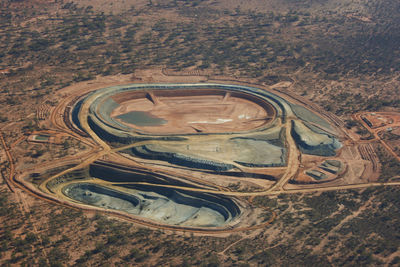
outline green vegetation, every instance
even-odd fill
[[[72,2],[50,1],[0,1],[0,120],[1,128],[13,121],[15,129],[27,132],[39,129],[37,123],[29,116],[43,103],[50,103],[52,107],[58,102],[51,98],[53,92],[76,82],[94,79],[97,75],[132,74],[137,70],[166,67],[177,71],[191,69],[206,70],[211,73],[243,78],[249,77],[260,83],[273,84],[282,81],[295,81],[292,90],[312,100],[328,110],[340,115],[362,110],[376,111],[390,107],[399,108],[398,81],[394,77],[400,70],[400,52],[399,1],[363,1],[371,23],[356,18],[363,10],[341,12],[336,10],[306,11],[298,6],[311,4],[316,1],[286,1],[293,5],[292,11],[270,11],[262,13],[238,8],[231,10],[213,9],[208,1],[152,0],[144,7],[127,8],[119,14],[103,13],[92,7],[82,7]],[[275,198],[260,197],[254,198],[254,205],[271,209],[279,215],[275,221],[256,235],[232,235],[225,237],[195,236],[188,233],[173,233],[141,228],[137,225],[114,220],[98,215],[87,217],[81,212],[29,198],[29,211],[25,210],[17,194],[9,194],[3,182],[0,192],[0,265],[5,266],[124,266],[131,265],[154,266],[253,266],[376,266],[384,264],[399,265],[400,259],[397,255],[400,242],[399,187],[388,187],[310,194],[281,195]],[[382,164],[382,179],[388,179],[400,173],[399,164],[382,149],[377,152]],[[39,147],[26,150],[27,156],[40,158],[46,151]],[[64,150],[76,148],[70,139],[62,144]],[[347,127],[359,127],[353,122],[349,121]],[[1,170],[4,175],[7,164],[2,163]],[[223,255],[219,253],[232,245]],[[240,187],[232,183],[232,188]]]
[[[278,219],[273,224],[270,230],[265,232],[263,236],[269,243],[264,240],[244,240],[231,249],[235,254],[235,247],[244,247],[252,253],[245,253],[243,258],[245,262],[250,262],[254,264],[278,265],[329,266],[352,266],[356,265],[371,266],[382,264],[381,259],[393,254],[398,250],[399,235],[395,225],[400,219],[397,213],[399,208],[398,201],[399,188],[394,187],[384,187],[380,188],[373,188],[360,191],[356,190],[333,192],[326,192],[319,195],[284,195],[274,199],[267,200],[261,197],[256,197],[254,201],[276,209],[279,215]],[[275,228],[280,230],[282,235],[272,238],[268,238],[268,232],[273,232]],[[352,216],[359,212],[359,216]],[[294,208],[288,210],[289,206]]]
[[[344,75],[350,72],[365,73],[391,71],[399,66],[397,58],[391,56],[399,49],[397,45],[400,37],[396,34],[387,35],[389,22],[383,21],[382,25],[367,24],[360,28],[357,22],[347,20],[335,14],[321,18],[306,12],[294,11],[283,14],[270,12],[266,13],[242,12],[225,12],[223,20],[218,18],[223,13],[202,8],[187,9],[183,2],[176,3],[177,12],[188,18],[194,14],[199,17],[204,17],[207,12],[212,15],[207,18],[207,24],[197,18],[187,22],[169,21],[163,18],[153,22],[143,20],[144,10],[136,10],[132,18],[132,10],[118,16],[98,14],[87,8],[79,8],[74,4],[65,4],[62,12],[58,13],[51,24],[42,20],[16,30],[10,26],[1,36],[4,54],[2,58],[4,64],[11,66],[28,62],[36,66],[43,64],[52,65],[61,62],[66,70],[78,64],[86,68],[77,68],[75,82],[93,78],[91,75],[133,71],[138,67],[158,66],[164,64],[179,69],[194,66],[202,69],[212,65],[224,72],[239,70],[242,76],[256,77],[265,82],[276,80],[267,70],[284,68],[282,76],[304,66],[305,62],[312,64],[311,69],[317,69],[327,75]],[[324,30],[314,31],[315,26],[336,31],[332,39]],[[369,40],[371,31],[382,32],[380,39]],[[152,5],[152,12],[158,12],[166,6]],[[292,39],[293,31],[302,33]],[[2,11],[11,10],[5,4]],[[27,11],[26,17],[34,16]],[[397,29],[393,28],[393,33],[398,33]],[[112,43],[106,40],[113,37]],[[386,54],[384,49],[393,52]],[[12,16],[11,21],[16,19]]]
[[[385,148],[383,146],[379,145],[376,151],[376,152],[381,164],[382,164],[381,169],[381,177],[384,181],[388,181],[390,178],[394,177],[398,177],[400,174],[400,165],[398,161],[393,155],[389,154]]]

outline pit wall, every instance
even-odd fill
[[[169,185],[185,187],[200,188],[200,186],[196,186],[171,177],[156,173],[154,173],[144,170],[139,170],[122,166],[116,166],[112,164],[104,162],[97,162],[94,164],[90,165],[89,172],[89,176],[98,178],[106,181],[123,183],[124,182],[143,182],[164,185]],[[231,205],[235,207],[229,212],[235,216],[240,213],[239,207],[237,207],[234,201],[229,198],[213,194],[209,194],[161,187],[135,184],[137,185],[127,185],[129,184],[123,186],[143,191],[152,191],[170,197],[174,191],[181,192],[185,194],[199,199],[200,197],[212,202],[217,200],[226,205]]]
[[[229,198],[222,196],[214,194],[203,193],[199,192],[188,191],[177,189],[154,187],[147,185],[126,185],[125,187],[141,191],[154,192],[158,194],[163,195],[168,198],[172,198],[178,203],[186,204],[192,206],[197,207],[206,206],[223,214],[226,220],[239,216],[241,212],[239,207],[234,201]],[[187,196],[183,198],[182,194]]]
[[[91,125],[97,134],[104,136],[105,138],[120,139],[128,139],[132,136],[137,135],[147,135],[144,133],[127,131],[125,124],[123,127],[109,116],[104,110],[99,114],[98,109],[104,99],[120,94],[128,94],[132,91],[142,90],[145,91],[155,90],[160,95],[167,94],[172,90],[174,94],[180,91],[187,96],[188,92],[198,94],[204,90],[213,92],[221,90],[224,95],[228,90],[232,94],[243,96],[249,100],[254,101],[258,104],[263,106],[268,112],[274,111],[273,114],[276,114],[275,120],[279,118],[283,119],[288,112],[291,113],[289,105],[281,98],[264,90],[250,87],[228,85],[206,84],[192,84],[145,85],[138,84],[124,87],[120,86],[101,89],[88,95],[85,101],[89,99],[92,101],[90,108],[89,117],[91,121]],[[262,131],[270,127],[273,121],[268,126],[259,128],[247,132]],[[195,133],[198,135],[208,135],[208,133]],[[80,109],[80,106],[76,105],[73,109]],[[78,116],[79,112],[73,112],[74,116]],[[129,140],[121,140],[121,143],[129,142]],[[135,96],[143,96],[144,93]]]
[[[236,166],[230,164],[226,164],[221,162],[190,156],[183,154],[175,152],[169,151],[160,151],[152,149],[151,146],[143,145],[144,146],[139,146],[128,149],[122,152],[145,159],[154,160],[158,160],[165,161],[177,165],[191,168],[207,170],[212,170],[218,172],[224,172],[232,169]],[[264,137],[263,139],[248,137],[244,138],[240,137],[233,138],[230,140],[241,139],[245,139],[258,141],[262,141],[270,143],[275,143],[274,146],[280,147],[281,151],[280,162],[263,163],[259,163],[243,162],[235,159],[235,163],[247,167],[260,167],[258,168],[266,167],[281,167],[286,166],[287,158],[287,151],[284,147],[284,138],[283,134],[280,134],[279,139],[275,139],[269,140]]]
[[[188,140],[184,137],[176,136],[160,136],[154,137],[142,135],[134,136],[124,133],[114,134],[109,131],[105,130],[102,128],[96,123],[95,122],[92,117],[88,117],[88,123],[91,129],[102,139],[107,141],[107,142],[119,144],[128,144],[136,142],[147,141],[151,140],[166,141],[183,141]]]
[[[191,168],[211,170],[219,172],[229,170],[235,167],[230,164],[226,164],[209,160],[191,157],[176,153],[170,152],[160,152],[151,150],[146,146],[141,146],[139,147],[134,147],[131,149],[124,151],[135,156],[147,159],[156,160],[166,161],[172,164],[183,166]]]
[[[75,199],[69,190],[75,186],[81,185],[93,187],[101,193],[117,198],[128,201],[137,205],[140,201],[125,190],[120,192],[115,186],[111,188],[95,184],[91,182],[90,178],[94,177],[105,181],[119,183],[118,187],[136,190],[140,192],[132,191],[141,194],[147,194],[143,192],[148,192],[150,198],[152,192],[156,193],[174,201],[179,204],[183,204],[198,208],[203,207],[207,207],[222,214],[227,222],[232,220],[241,215],[241,205],[235,200],[221,195],[208,193],[189,191],[181,189],[169,188],[151,185],[135,184],[142,182],[163,185],[186,187],[197,188],[201,187],[175,179],[171,177],[149,172],[144,170],[140,170],[104,162],[97,162],[89,166],[89,171],[82,169],[50,181],[48,185],[48,189],[62,188],[63,194],[70,198]],[[54,189],[50,191],[54,194]],[[76,177],[76,181],[72,177]],[[69,182],[74,181],[74,183]]]
[[[169,188],[161,188],[148,185],[124,185],[122,191],[118,191],[120,187],[109,187],[85,182],[70,184],[62,188],[62,193],[69,198],[81,203],[104,209],[118,210],[145,219],[156,222],[160,222],[168,225],[180,225],[188,227],[226,227],[226,224],[232,224],[241,214],[241,210],[236,202],[226,197],[207,193],[201,193]]]
[[[183,187],[202,188],[201,184],[188,183],[173,177],[151,172],[146,170],[135,169],[128,166],[118,165],[101,161],[97,161],[89,166],[89,168],[75,170],[62,176],[58,177],[47,182],[46,186],[50,192],[55,193],[56,188],[64,187],[71,182],[83,184],[91,184],[89,178],[94,177],[108,182],[123,183],[138,183],[143,182],[158,185],[165,185]],[[128,188],[135,188],[139,190],[156,192],[168,197],[175,191],[180,192],[195,198],[204,198],[205,200],[210,202],[218,200],[225,205],[232,205],[234,208],[229,212],[235,216],[241,212],[239,208],[231,199],[218,195],[181,190],[155,186],[133,185],[121,185]],[[121,194],[114,190],[117,194]],[[50,172],[51,175],[54,172]]]
[[[256,101],[260,104],[264,103],[266,108],[272,108],[276,117],[266,126],[243,132],[240,134],[256,133],[260,133],[277,125],[277,120],[280,119],[284,123],[287,116],[295,116],[290,103],[278,96],[265,90],[253,87],[234,85],[208,84],[159,84],[155,85],[143,84],[133,84],[135,85],[119,86],[104,88],[93,92],[86,97],[84,101],[91,101],[89,111],[88,121],[89,125],[96,134],[104,140],[110,142],[127,144],[143,140],[139,137],[151,136],[148,134],[136,131],[110,118],[109,114],[112,110],[103,109],[102,104],[106,103],[106,99],[111,99],[113,103],[105,105],[112,107],[123,99],[116,99],[112,100],[113,97],[127,96],[131,94],[135,97],[146,97],[148,92],[156,92],[159,96],[180,95],[184,96],[189,93],[197,95],[218,94],[223,95],[228,92],[233,95],[238,94],[247,98],[252,101]],[[311,145],[304,141],[302,134],[296,131],[292,131],[292,134],[303,153],[315,155],[328,156],[336,155],[336,151],[340,146],[339,141],[332,135],[328,135],[332,140],[331,144]],[[325,120],[308,110],[296,106],[296,113],[300,118],[313,123],[319,122],[325,125],[322,126],[330,126]],[[180,137],[192,135],[227,135],[239,134],[234,132],[227,133],[197,133],[189,134],[151,135],[153,138],[180,136]],[[226,170],[231,166],[225,166],[207,162],[198,162],[198,164],[205,164],[205,169],[217,169]],[[81,103],[78,103],[74,108],[73,115],[75,120],[79,115]],[[177,161],[182,161],[183,164],[190,164],[185,162],[187,158],[175,157]],[[315,132],[310,129],[313,134],[325,134]]]
[[[62,184],[73,181],[77,181],[87,179],[85,178],[89,175],[88,174],[87,170],[83,169],[78,169],[80,170],[76,170],[69,173],[56,178],[49,181],[46,185],[47,189],[51,192],[54,193],[54,189]]]
[[[154,184],[171,185],[190,187],[200,187],[195,185],[187,183],[169,176],[163,175],[157,173],[153,173],[145,170],[140,170],[128,167],[105,162],[98,161],[90,165],[89,170],[89,174],[90,176],[99,178],[106,181],[113,182],[146,182]]]
[[[96,191],[102,194],[121,199],[130,202],[134,205],[138,205],[140,201],[135,197],[112,189],[97,185],[98,184],[86,183],[76,183],[69,185],[65,186],[62,190],[63,194],[73,199],[77,200],[81,202],[80,200],[75,198],[70,192],[73,187],[80,186],[86,187],[91,191]],[[91,204],[89,203],[84,203],[87,204]]]

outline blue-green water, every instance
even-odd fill
[[[48,141],[50,137],[51,136],[45,135],[37,135],[35,138],[35,140],[44,141]]]
[[[158,126],[167,123],[167,121],[161,118],[156,117],[146,112],[138,111],[133,111],[117,116],[117,118],[122,120],[123,122],[136,125],[139,126]]]

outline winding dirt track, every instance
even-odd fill
[[[15,170],[14,160],[13,159],[10,150],[5,141],[2,131],[0,129],[0,140],[8,158],[9,164],[9,175],[8,179],[4,176],[5,181],[11,192],[15,194],[19,200],[20,204],[19,206],[23,215],[30,211],[28,210],[29,206],[26,202],[25,198],[22,196],[20,191],[14,189],[15,185],[16,186],[24,192],[25,192],[26,188],[17,184],[14,182]],[[39,231],[37,229],[36,224],[32,222],[29,216],[27,216],[27,220],[29,221],[32,226],[32,230],[33,232],[37,237],[40,243],[43,245],[43,241]],[[45,250],[42,250],[43,255],[46,261],[48,263],[48,259],[47,254]],[[20,141],[21,137],[17,141],[12,144],[13,145]]]
[[[375,140],[377,140],[384,146],[387,151],[391,154],[400,162],[400,157],[379,135],[379,133],[385,130],[389,127],[400,127],[400,123],[396,123],[390,124],[389,125],[375,128],[371,128],[361,117],[361,116],[371,112],[362,112],[360,113],[354,114],[353,117],[363,125],[368,131],[374,135]],[[386,114],[390,115],[394,113],[392,112],[379,112],[379,114]]]
[[[216,229],[198,229],[183,227],[158,224],[153,222],[145,221],[117,211],[106,210],[97,208],[90,206],[65,202],[53,197],[48,196],[34,190],[30,187],[26,187],[24,184],[14,180],[14,166],[12,157],[1,132],[0,133],[0,138],[10,163],[10,174],[7,180],[15,186],[28,192],[34,196],[46,201],[77,209],[82,209],[90,211],[100,211],[122,219],[141,224],[150,227],[168,230],[176,230],[188,232],[208,234],[240,232],[242,231],[253,230],[265,227],[275,220],[277,215],[274,211],[270,211],[272,215],[268,221],[261,224],[247,227],[238,228]],[[170,186],[151,184],[153,186],[170,187],[177,189],[182,189],[192,191],[215,193],[230,196],[239,196],[244,197],[248,196],[252,197],[273,195],[289,193],[304,193],[320,191],[338,190],[367,188],[368,187],[400,185],[400,182],[374,183],[348,185],[320,188],[311,188],[287,190],[283,190],[282,187],[292,176],[287,174],[282,182],[277,186],[278,190],[268,190],[260,192],[233,192],[217,190],[211,190],[199,189],[175,186]],[[90,159],[85,161],[82,165],[86,165],[92,160],[105,152],[97,152]],[[108,183],[116,186],[119,183]],[[150,184],[148,183],[139,183],[142,184]],[[105,184],[107,182],[101,181]]]

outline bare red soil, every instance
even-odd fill
[[[112,112],[111,116],[115,118],[120,115],[135,111],[145,112],[154,117],[161,118],[167,122],[165,124],[148,126],[144,126],[132,125],[117,118],[122,123],[143,132],[147,132],[164,134],[169,133],[191,133],[202,132],[209,133],[232,132],[246,131],[263,126],[270,122],[275,115],[275,111],[271,105],[267,103],[248,95],[236,93],[230,93],[222,91],[207,91],[205,94],[203,89],[202,93],[194,91],[188,91],[180,95],[175,92],[150,92],[146,96],[135,93],[131,94],[125,93],[112,97],[120,106]]]

